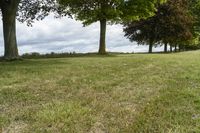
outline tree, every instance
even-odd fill
[[[178,42],[187,42],[193,38],[193,32],[192,28],[193,24],[193,19],[188,9],[188,1],[186,0],[168,0],[166,3],[158,5],[157,10],[155,13],[155,16],[148,18],[150,19],[136,21],[124,24],[125,28],[124,27],[125,36],[131,40],[132,41],[136,41],[140,44],[149,44],[149,52],[152,52],[152,47],[153,43],[157,45],[159,44],[163,45],[164,43],[164,51],[167,52],[167,48],[168,44],[172,46]]]
[[[156,30],[157,24],[159,23],[155,22],[155,21],[154,17],[152,17],[146,20],[143,19],[138,21],[129,22],[124,24],[125,28],[124,29],[125,35],[130,41],[134,41],[138,42],[139,46],[141,43],[142,45],[147,44],[149,45],[149,53],[153,53],[152,52],[153,45],[157,42],[157,34],[155,33],[159,33]]]
[[[167,44],[171,45],[170,46],[170,51],[172,51],[172,47],[177,47],[177,45],[190,45],[194,35],[193,29],[194,21],[193,17],[190,12],[189,9],[189,1],[187,0],[170,0],[165,4],[163,5],[159,8],[160,12],[164,15],[160,15],[160,22],[159,20],[160,26],[158,31],[160,31],[159,34],[160,43],[164,43],[165,45],[166,48]],[[165,50],[165,52],[167,52],[166,49]]]
[[[85,26],[89,25],[95,22],[100,22],[100,37],[99,50],[99,54],[105,54],[106,52],[106,29],[107,23],[112,24],[121,22],[122,18],[124,20],[136,20],[147,17],[152,16],[155,10],[155,4],[161,1],[162,0],[59,0],[60,5],[64,6],[66,10],[68,10],[73,14],[76,19],[82,21],[84,25]]]
[[[20,22],[24,22],[26,21],[29,26],[34,19],[40,20],[38,19],[43,19],[49,12],[52,8],[54,4],[54,1],[52,0],[0,0],[0,8],[2,16],[3,25],[4,41],[4,45],[5,49],[4,56],[5,59],[17,59],[19,55],[18,52],[17,42],[16,35],[16,19],[20,21]]]

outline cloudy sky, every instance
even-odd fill
[[[24,24],[17,23],[17,37],[19,48],[20,54],[32,52],[46,53],[53,52],[78,52],[82,53],[91,52],[98,52],[99,30],[99,23],[93,24],[87,27],[82,27],[81,23],[68,18],[56,19],[52,16],[48,16],[45,20],[33,23],[33,27],[28,27]],[[149,47],[143,46],[138,46],[137,43],[133,43],[129,42],[129,40],[125,38],[122,30],[122,26],[118,25],[114,25],[112,26],[108,26],[107,33],[107,51],[116,52],[147,52]],[[0,31],[0,55],[2,55],[4,51],[3,44],[2,22],[1,24]],[[161,49],[159,48],[153,50],[159,51]]]

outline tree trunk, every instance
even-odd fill
[[[177,43],[175,46],[175,52],[177,52]]]
[[[20,0],[6,0],[8,1],[4,1],[1,5],[2,13],[3,28],[4,40],[4,58],[8,60],[16,59],[19,58],[17,45],[16,34],[16,15],[18,7],[19,1]]]
[[[164,52],[167,53],[168,49],[168,44],[166,42],[164,45]]]
[[[171,44],[170,47],[170,52],[173,52],[173,48]]]
[[[100,39],[99,50],[99,54],[106,54],[106,26],[107,24],[106,19],[102,19],[104,20],[100,20]]]
[[[149,46],[149,53],[152,53],[153,51],[153,43],[154,42],[150,41]]]
[[[179,52],[181,52],[181,46],[179,44],[178,48],[179,46]]]

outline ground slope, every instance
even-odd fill
[[[139,133],[175,133],[200,132],[200,51],[190,52],[174,54],[151,54],[115,55],[107,57],[86,57],[50,59],[32,59],[14,62],[0,62],[0,126],[3,132],[25,132],[41,133],[48,132],[53,133],[57,132],[78,133],[102,133],[106,132],[113,133],[130,133],[134,132]]]

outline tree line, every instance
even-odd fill
[[[157,5],[157,10],[155,13],[155,15],[144,20],[144,19],[137,21],[128,22],[124,24],[125,28],[124,27],[125,36],[131,40],[132,41],[137,41],[139,45],[143,45],[145,44],[149,45],[149,53],[153,52],[152,51],[152,47],[155,46],[160,46],[164,45],[164,51],[167,52],[168,48],[169,45],[170,47],[170,51],[174,50],[175,51],[179,50],[196,49],[200,48],[199,41],[199,17],[197,13],[200,11],[198,6],[199,2],[198,0],[168,0],[166,3]]]
[[[194,47],[199,44],[200,20],[199,14],[200,8],[200,0],[0,0],[0,7],[2,16],[4,39],[4,59],[16,59],[19,57],[17,44],[16,33],[16,20],[22,22],[26,22],[29,26],[35,20],[42,20],[52,12],[61,17],[69,16],[70,17],[82,21],[83,25],[86,26],[96,22],[100,22],[100,33],[99,50],[99,54],[106,54],[106,28],[107,24],[120,24],[124,25],[125,36],[132,41],[136,41],[140,44],[145,44],[149,45],[149,52],[152,52],[152,46],[163,45],[165,46],[165,53],[167,50],[167,46],[175,47],[175,49],[186,49]]]

